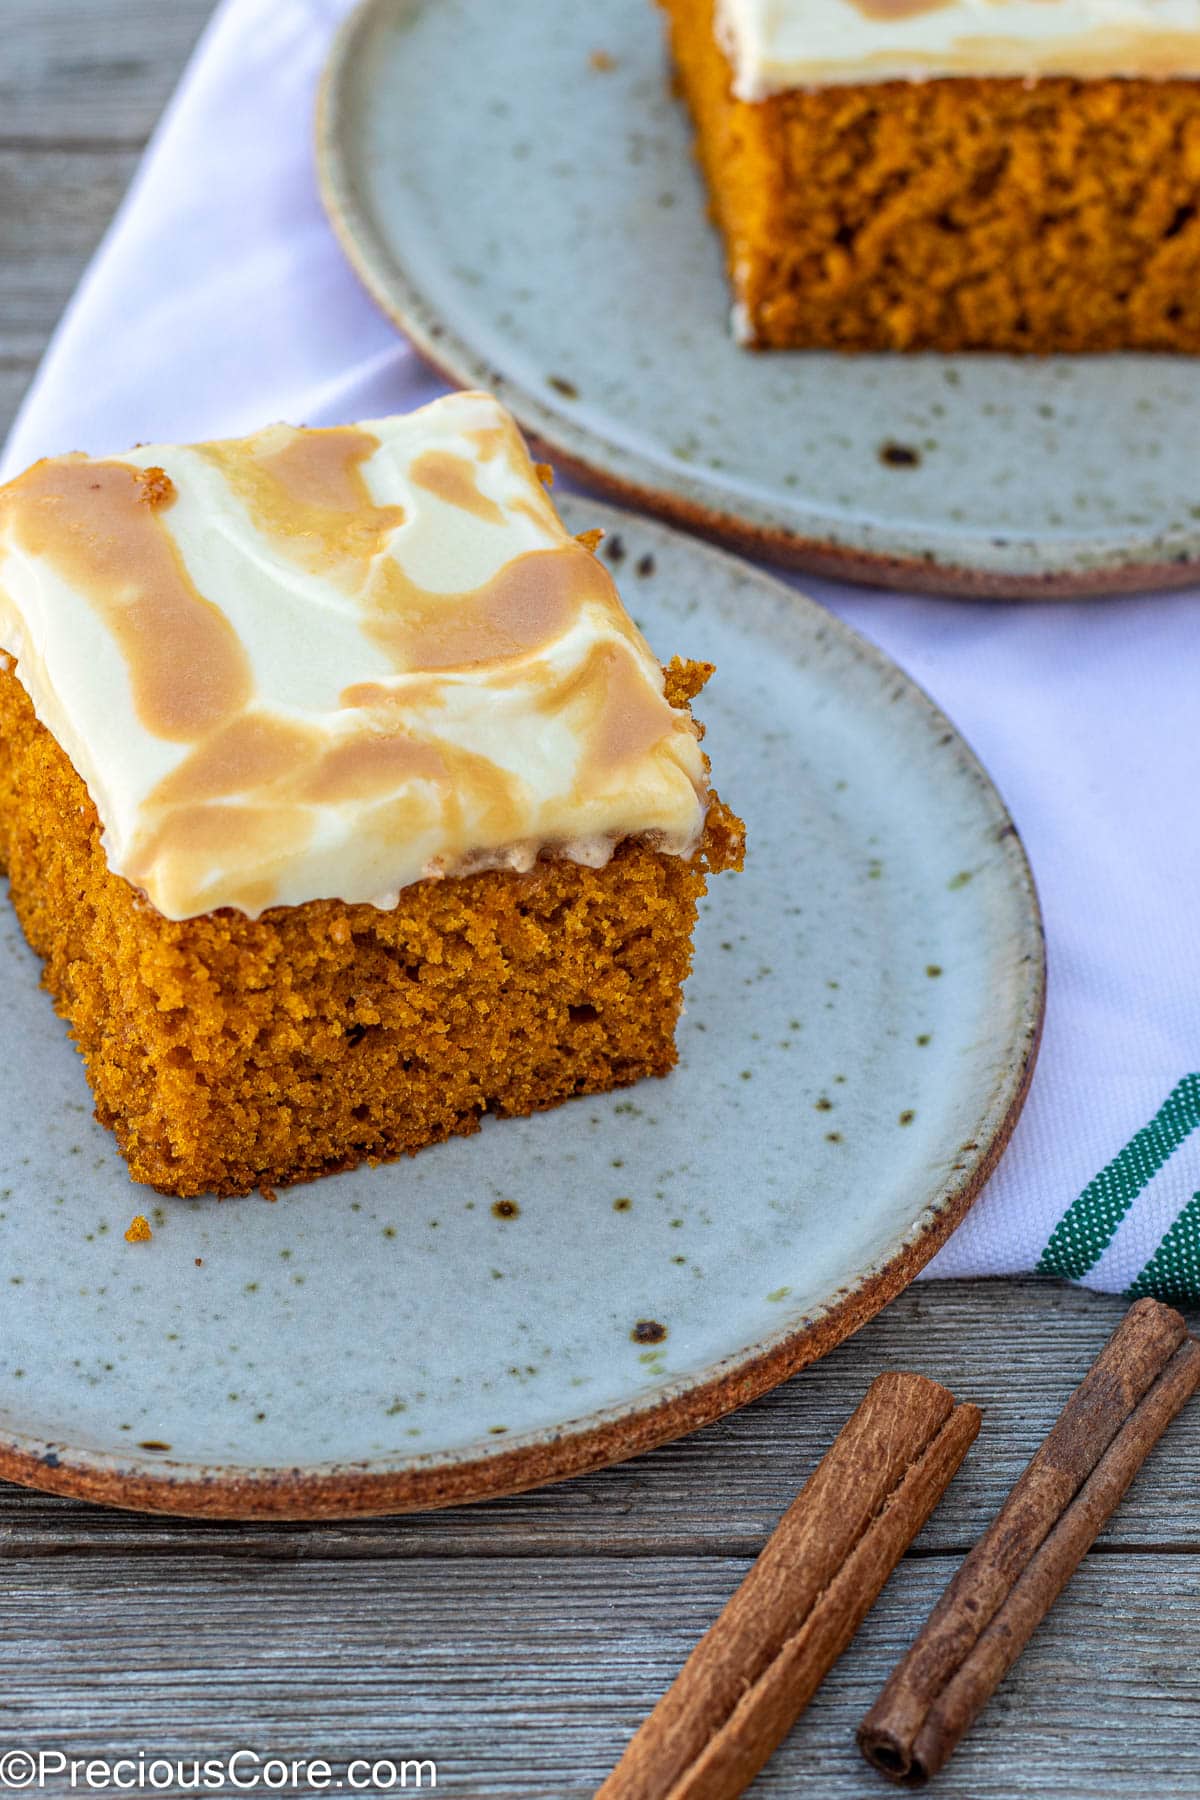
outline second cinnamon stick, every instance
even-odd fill
[[[1156,1301],[1144,1299],[1131,1308],[1017,1483],[994,1522],[969,1555],[859,1728],[858,1741],[864,1756],[882,1772],[900,1780],[920,1780],[936,1773],[1029,1639],[1119,1501],[1149,1450],[1200,1383],[1200,1344],[1188,1337],[1181,1315]]]

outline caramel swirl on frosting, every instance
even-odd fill
[[[1039,77],[1194,77],[1200,73],[1200,21],[1195,0],[716,0],[716,30],[732,64],[734,93],[753,103],[794,88],[962,76],[1031,79]]]
[[[97,805],[108,863],[174,920],[227,906],[251,913],[323,897],[390,905],[409,882],[491,866],[526,867],[544,851],[601,863],[622,837],[650,832],[666,851],[688,856],[699,841],[708,802],[704,765],[692,723],[665,702],[661,668],[624,610],[605,566],[563,529],[510,417],[486,394],[456,394],[406,417],[311,432],[279,425],[242,440],[185,447],[151,446],[99,460],[77,455],[43,461],[0,492],[0,638],[43,721],[71,758]]]
[[[264,538],[269,536],[279,553],[316,573],[355,582],[405,518],[401,505],[375,505],[360,466],[379,446],[379,440],[360,426],[300,431],[280,425],[254,438],[197,446],[197,452],[212,461],[247,507]]]
[[[51,566],[64,581],[82,593],[125,660],[136,715],[146,730],[161,738],[187,740],[217,725],[241,707],[251,690],[250,666],[242,646],[224,614],[197,589],[171,538],[162,506],[152,498],[159,485],[122,462],[66,458],[37,463],[5,491],[4,516],[24,554]]]

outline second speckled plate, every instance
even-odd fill
[[[354,1171],[263,1199],[170,1201],[131,1185],[109,1135],[93,1122],[83,1072],[8,906],[0,911],[4,991],[0,1156],[0,1476],[122,1505],[218,1515],[317,1517],[441,1504],[550,1481],[674,1437],[763,1392],[854,1330],[906,1284],[966,1210],[1007,1140],[1031,1072],[1041,1017],[1044,969],[1036,897],[1018,838],[991,783],[944,717],[885,657],[811,602],[694,540],[579,500],[562,506],[572,530],[601,523],[626,600],[658,651],[714,660],[719,669],[699,706],[720,789],[749,825],[746,873],[716,878],[702,914],[674,1075],[525,1120],[485,1121],[481,1132],[387,1167]],[[139,1210],[152,1219],[153,1241],[128,1245],[123,1231]]]
[[[747,354],[730,338],[728,289],[680,105],[669,98],[660,26],[650,0],[607,0],[602,8],[537,0],[366,0],[341,33],[329,66],[317,138],[324,200],[350,258],[379,303],[453,380],[497,391],[557,462],[617,497],[762,554],[851,579],[966,595],[1088,594],[1194,582],[1200,570],[1200,359],[1144,357],[1052,358]]]

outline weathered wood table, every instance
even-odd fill
[[[200,1524],[110,1513],[0,1485],[0,1750],[43,1747],[81,1756],[222,1754],[241,1745],[286,1756],[436,1758],[442,1790],[466,1796],[586,1797],[734,1587],[810,1469],[881,1367],[917,1367],[985,1407],[983,1434],[941,1508],[893,1579],[858,1639],[753,1794],[856,1797],[889,1792],[853,1750],[854,1724],[1123,1310],[1123,1304],[1029,1280],[917,1286],[832,1357],[742,1413],[639,1461],[530,1496],[438,1514],[321,1527]],[[1041,1794],[1072,1800],[1200,1794],[1200,1405],[1194,1405],[1151,1458],[1112,1524],[936,1788],[950,1800]],[[134,170],[140,151],[208,10],[211,0],[5,0],[0,45],[0,419],[6,425],[72,286]]]

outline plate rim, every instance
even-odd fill
[[[836,1289],[817,1310],[709,1366],[698,1378],[679,1377],[653,1392],[510,1438],[502,1450],[463,1455],[453,1450],[292,1467],[218,1467],[163,1458],[124,1458],[26,1434],[5,1434],[0,1443],[0,1480],[127,1510],[208,1518],[312,1521],[427,1510],[522,1492],[622,1461],[688,1434],[766,1393],[849,1338],[908,1286],[965,1216],[1001,1158],[1025,1102],[1040,1047],[1046,996],[1046,952],[1041,906],[1029,859],[1002,795],[972,747],[927,692],[881,648],[812,598],[732,555],[659,522],[572,496],[576,504],[590,505],[609,534],[638,531],[685,544],[689,552],[788,602],[879,676],[893,694],[925,714],[932,729],[953,743],[956,771],[972,780],[1005,851],[1009,889],[1019,906],[1012,1000],[1013,1031],[1001,1060],[1003,1073],[983,1105],[969,1160],[927,1200],[892,1251],[856,1272],[851,1285]]]
[[[1077,599],[1193,586],[1200,575],[1200,531],[1181,531],[1177,548],[1153,556],[1143,548],[1098,552],[1095,563],[1077,567],[1071,556],[1086,555],[1086,540],[1070,539],[1037,567],[992,567],[952,554],[944,558],[931,549],[918,556],[882,541],[878,547],[810,533],[771,519],[768,508],[738,499],[717,477],[701,477],[678,463],[672,465],[670,486],[637,449],[623,449],[507,375],[450,328],[378,235],[357,189],[349,144],[347,91],[360,45],[381,18],[432,0],[358,0],[335,34],[319,85],[315,117],[315,156],[318,187],[324,210],[345,257],[375,304],[439,375],[454,386],[492,390],[509,407],[536,448],[552,457],[564,471],[626,507],[644,510],[673,525],[750,555],[830,579],[967,600],[1010,599]],[[1038,555],[1033,540],[1023,546],[1031,558]],[[875,528],[859,527],[868,539]]]

